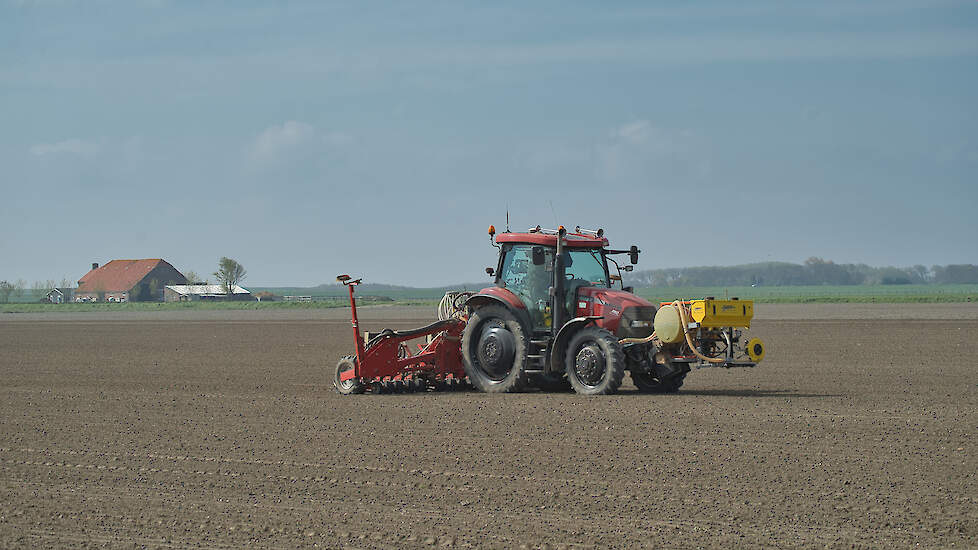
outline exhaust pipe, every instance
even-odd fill
[[[564,238],[566,231],[564,227],[560,226],[558,231],[556,251],[553,274],[554,278],[552,290],[552,319],[551,334],[555,337],[559,330],[566,322],[564,309],[565,295],[565,265]]]

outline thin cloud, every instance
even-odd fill
[[[351,143],[355,140],[351,135],[341,132],[331,132],[323,136],[323,140],[327,145],[336,146],[343,146]]]
[[[625,124],[615,129],[611,133],[611,137],[619,139],[636,144],[647,142],[652,131],[652,127],[649,121],[645,120],[637,120]]]
[[[648,120],[640,119],[621,124],[608,132],[608,138],[594,147],[595,173],[600,180],[634,179],[644,180],[662,173],[705,176],[712,171],[711,160],[703,155],[704,144],[698,142],[695,136],[687,130],[669,129],[656,126]]]
[[[305,122],[291,120],[267,127],[244,146],[244,168],[249,171],[260,172],[271,169],[276,170],[287,167],[291,169],[301,166],[308,170],[315,165],[322,166],[338,152],[349,147],[355,140],[354,136],[340,131],[325,131]]]
[[[478,64],[503,66],[582,62],[621,62],[663,65],[675,65],[722,62],[748,62],[833,59],[910,59],[978,54],[978,42],[972,33],[959,31],[882,32],[805,32],[742,33],[704,33],[697,35],[672,35],[628,40],[606,39],[509,46],[485,46],[460,47],[445,51],[433,51],[411,57],[437,63]]]
[[[285,72],[300,76],[331,74],[343,74],[368,87],[377,79],[386,83],[391,68],[420,70],[483,67],[526,67],[556,64],[593,63],[636,64],[651,66],[679,66],[699,64],[820,60],[856,60],[921,59],[978,55],[978,41],[972,31],[957,29],[888,31],[818,31],[726,32],[671,34],[629,39],[611,37],[539,43],[491,45],[469,44],[402,46],[376,45],[344,51],[311,47],[274,49],[262,53],[188,56],[156,55],[138,59],[120,58],[99,59],[83,66],[76,63],[47,63],[39,67],[27,60],[0,67],[0,85],[35,86],[54,86],[70,89],[98,89],[107,78],[164,85],[165,75],[179,73],[192,86],[206,88],[219,85],[217,76],[235,68],[256,78],[263,74]]]
[[[96,143],[74,138],[58,142],[37,144],[30,147],[30,153],[35,156],[40,157],[51,155],[74,155],[89,158],[94,156],[100,151],[101,147]]]
[[[314,138],[316,131],[312,125],[296,121],[286,121],[285,123],[268,127],[257,136],[248,147],[247,153],[250,160],[257,162],[265,162],[275,160],[287,153],[297,149],[308,143]]]

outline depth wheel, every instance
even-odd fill
[[[633,384],[642,392],[647,393],[677,393],[683,384],[687,373],[681,372],[666,376],[661,379],[657,378],[650,374],[636,372],[632,371],[630,374]]]
[[[563,373],[556,373],[554,374],[537,374],[531,375],[530,380],[531,384],[543,391],[550,392],[567,392],[572,390],[571,383]]]
[[[621,385],[625,369],[625,360],[624,353],[616,337],[606,330],[592,325],[579,330],[570,340],[565,357],[565,367],[568,381],[577,393],[585,395],[606,395],[615,393]]]
[[[334,386],[339,393],[344,395],[361,394],[366,390],[366,385],[360,380],[355,378],[347,380],[341,380],[342,373],[354,370],[356,365],[354,356],[346,356],[338,362],[334,378]]]
[[[465,371],[471,384],[478,390],[491,393],[523,391],[527,384],[526,366],[528,341],[522,325],[512,312],[503,306],[490,305],[474,310],[462,334],[461,345]]]

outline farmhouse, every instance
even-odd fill
[[[96,263],[92,263],[92,270],[78,281],[79,285],[75,291],[74,302],[95,302],[162,301],[164,296],[164,286],[187,283],[186,278],[169,263],[161,259],[139,259],[137,260],[113,260],[101,267]]]
[[[227,295],[223,286],[214,284],[194,284],[192,285],[167,285],[164,290],[164,301],[169,302],[208,300],[233,300],[237,301],[246,300],[255,300],[254,296],[246,289],[238,285],[234,285],[232,291],[232,297]]]

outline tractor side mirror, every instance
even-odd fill
[[[494,276],[494,268],[490,267],[487,267],[485,270],[486,274],[490,276]]]
[[[637,246],[633,245],[629,249],[630,264],[638,264],[638,255],[640,251]]]
[[[532,261],[533,265],[543,265],[545,262],[545,256],[544,251],[542,247],[532,247]]]
[[[630,272],[634,270],[634,266],[632,265],[627,265],[623,268],[626,272]]]

